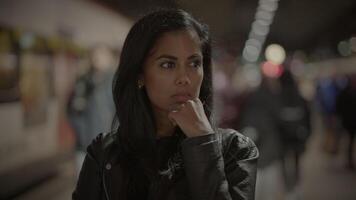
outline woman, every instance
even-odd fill
[[[87,153],[76,188],[73,194],[73,199],[118,199],[122,200],[149,199],[192,199],[196,200],[221,199],[253,199],[258,152],[252,141],[233,130],[215,129],[210,122],[212,98],[211,48],[207,28],[196,21],[187,13],[181,10],[160,10],[145,16],[132,27],[123,46],[119,67],[113,85],[113,91],[117,114],[120,125],[117,130],[111,133],[99,135],[87,149]]]

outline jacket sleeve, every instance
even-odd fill
[[[252,141],[248,138],[234,131],[229,133],[218,133],[186,139],[182,143],[183,160],[191,194],[194,200],[254,200],[256,176],[256,169],[258,154],[258,150]]]
[[[87,150],[87,154],[84,160],[79,176],[76,187],[72,195],[72,200],[96,200],[101,199],[103,193],[102,188],[102,170],[100,159],[100,148],[102,141],[102,133],[92,142],[92,144],[88,146]]]

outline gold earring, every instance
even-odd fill
[[[138,88],[141,89],[143,89],[141,88],[145,85],[141,82],[143,81],[138,81]]]

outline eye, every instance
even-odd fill
[[[198,68],[202,66],[202,64],[201,60],[195,60],[191,62],[190,65],[191,66],[195,68]]]
[[[159,65],[163,68],[170,69],[175,67],[175,63],[171,61],[166,61],[164,62],[163,62]]]

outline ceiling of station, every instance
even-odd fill
[[[267,36],[265,44],[274,43],[279,43],[289,51],[299,50],[312,51],[318,48],[331,47],[335,47],[339,41],[356,35],[356,1],[352,0],[290,0],[280,0]],[[217,1],[209,0],[94,0],[133,19],[137,19],[145,13],[158,6],[163,7],[180,7],[190,12],[197,18],[209,25],[215,41],[219,44],[223,45],[234,53],[239,54],[244,46],[246,40],[251,29],[251,25],[254,20],[256,11],[259,4],[258,0],[221,0]]]

